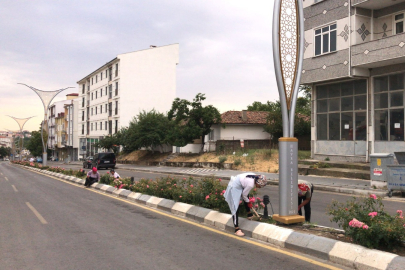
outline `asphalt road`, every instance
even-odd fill
[[[297,252],[290,252],[275,248],[269,245],[244,238],[238,238],[231,234],[219,231],[156,211],[72,184],[14,167],[7,163],[0,161],[0,240],[1,260],[0,269],[301,269],[328,269],[330,264],[305,256],[301,257]]]
[[[327,213],[327,208],[333,200],[344,202],[350,200],[354,195],[317,191],[315,186],[313,197],[311,204],[311,222],[318,225],[342,229],[335,223],[330,221],[330,217]],[[259,196],[263,198],[263,195],[269,195],[272,207],[275,213],[279,213],[279,193],[278,186],[270,185],[258,190]],[[141,172],[137,172],[123,169],[117,169],[117,171],[121,177],[133,177],[136,181],[143,178],[152,179],[167,176],[166,174]],[[405,213],[405,198],[388,198],[383,200],[385,208],[390,214],[395,214],[397,210],[403,210]],[[82,168],[80,165],[63,165],[62,167],[75,169],[76,170]],[[103,169],[98,171],[103,175],[110,170]],[[268,209],[269,214],[272,214],[272,210],[270,205],[268,205]],[[190,177],[186,175],[182,176],[177,174],[176,177]],[[225,185],[228,181],[223,180]]]

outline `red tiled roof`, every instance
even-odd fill
[[[262,125],[266,124],[266,119],[268,115],[268,112],[262,111],[227,111],[221,115],[223,125],[224,124],[258,124]],[[242,113],[246,113],[246,119],[243,119],[242,114]]]

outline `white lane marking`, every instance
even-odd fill
[[[15,192],[19,192],[18,191],[14,185],[12,185],[13,188]]]
[[[2,176],[3,174],[4,173],[0,173]]]
[[[7,177],[4,177],[6,181],[9,181]]]
[[[47,224],[47,222],[34,207],[28,202],[26,202],[26,204],[34,214],[35,214],[42,224]]]

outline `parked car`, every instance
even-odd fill
[[[106,168],[106,169],[111,168],[115,168],[116,162],[116,157],[114,153],[112,152],[106,152],[102,153],[94,154],[92,162],[92,167],[96,167],[97,169]]]
[[[93,157],[91,156],[87,157],[83,162],[83,168],[92,168],[92,163]]]

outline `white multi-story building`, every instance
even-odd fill
[[[78,81],[80,100],[78,115],[78,129],[80,149],[79,156],[83,157],[94,155],[99,150],[93,145],[105,136],[115,134],[123,127],[127,127],[132,119],[144,110],[149,111],[153,109],[163,113],[169,111],[172,103],[176,96],[176,66],[179,61],[179,44],[158,47],[154,46],[144,50],[121,54]]]
[[[62,135],[62,144],[66,149],[68,161],[77,161],[78,159],[79,138],[78,137],[78,113],[79,103],[80,103],[78,98],[72,100],[70,100],[70,103],[64,105],[65,111],[64,116],[65,114],[65,129]]]

